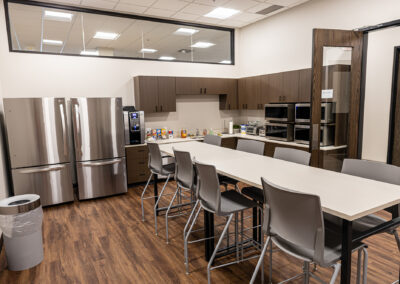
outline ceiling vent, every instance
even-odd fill
[[[283,8],[283,6],[277,5],[273,5],[265,9],[261,10],[255,13],[262,15],[266,15],[268,14],[276,11]]]
[[[180,53],[182,53],[187,54],[192,52],[192,50],[190,49],[181,49],[177,51]]]

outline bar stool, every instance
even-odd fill
[[[304,261],[303,269],[302,273],[280,283],[296,279],[300,277],[304,277],[304,283],[309,283],[310,276],[322,283],[323,281],[308,269],[311,262],[323,267],[332,267],[334,271],[329,283],[333,284],[338,276],[341,266],[339,262],[341,258],[341,235],[325,226],[319,196],[300,193],[278,186],[262,178],[262,183],[264,191],[265,203],[263,229],[267,236],[267,240],[264,245],[263,250],[252,277],[250,283],[254,283],[259,268],[263,266],[263,259],[269,243],[272,242],[276,245],[283,251],[296,258]],[[366,284],[367,266],[367,254],[366,245],[359,243],[354,246],[353,251],[364,252],[363,283]],[[361,280],[358,276],[357,283]],[[357,275],[360,276],[359,270]]]
[[[155,198],[156,202],[154,208],[155,227],[155,231],[156,235],[158,234],[157,227],[157,211],[159,202],[162,197],[167,184],[171,176],[175,171],[175,163],[163,164],[163,158],[160,151],[158,143],[148,143],[149,153],[149,157],[148,166],[151,174],[141,195],[142,219],[143,222],[145,219],[144,214],[144,210],[143,201],[147,199]],[[149,184],[153,175],[159,175],[167,177],[159,196],[144,197]]]
[[[221,146],[222,142],[222,137],[217,135],[205,135],[204,138],[203,142],[207,144],[209,144],[217,146]]]
[[[173,208],[181,208],[185,206],[194,204],[194,199],[196,187],[195,180],[195,169],[189,152],[181,151],[176,150],[173,148],[175,160],[175,178],[177,185],[177,187],[168,207],[165,215],[166,229],[166,240],[167,244],[169,243],[168,224],[168,219],[174,217],[180,216],[184,214],[180,214],[169,216],[169,213],[177,196],[178,196],[178,204]],[[182,193],[190,191],[190,202],[186,203],[181,202]]]
[[[193,210],[195,213],[193,220],[185,237],[184,247],[185,263],[187,273],[189,273],[188,252],[188,247],[187,245],[190,234],[201,210],[202,209],[218,216],[229,217],[220,236],[218,242],[210,259],[207,267],[208,283],[211,283],[211,270],[250,259],[255,257],[243,258],[243,235],[241,233],[240,252],[239,254],[238,229],[238,216],[241,212],[241,220],[243,220],[243,211],[257,206],[256,203],[246,198],[236,191],[227,191],[221,192],[218,176],[214,166],[196,162],[195,165],[197,170],[198,178],[196,195],[197,201]],[[236,256],[236,261],[235,261],[218,266],[212,267],[213,262],[219,249],[233,217],[235,217],[235,234]],[[241,231],[243,233],[243,224],[242,222]]]

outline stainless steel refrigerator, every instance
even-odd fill
[[[124,132],[122,102],[122,98],[72,98],[71,103],[76,165],[79,197],[80,200],[106,196],[127,192],[125,151],[124,142]]]
[[[74,197],[71,176],[71,166],[69,153],[68,132],[67,124],[66,103],[64,98],[3,98],[5,124],[11,169],[12,183],[12,190],[15,195],[34,193],[40,195],[42,205],[50,205],[72,201]]]

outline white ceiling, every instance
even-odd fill
[[[40,0],[43,2],[49,2],[75,6],[86,7],[105,10],[163,18],[189,22],[213,25],[236,28],[240,28],[303,3],[310,0]],[[236,9],[241,11],[240,13],[224,20],[204,17],[204,15],[213,10],[216,7],[223,7]],[[261,15],[256,13],[273,5],[279,5],[285,7],[267,15]]]

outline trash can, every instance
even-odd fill
[[[40,196],[35,194],[24,194],[0,200],[0,228],[3,234],[4,240],[5,251],[9,270],[16,271],[28,269],[37,265],[42,262],[43,258],[42,222],[43,218],[43,213],[40,201]]]

